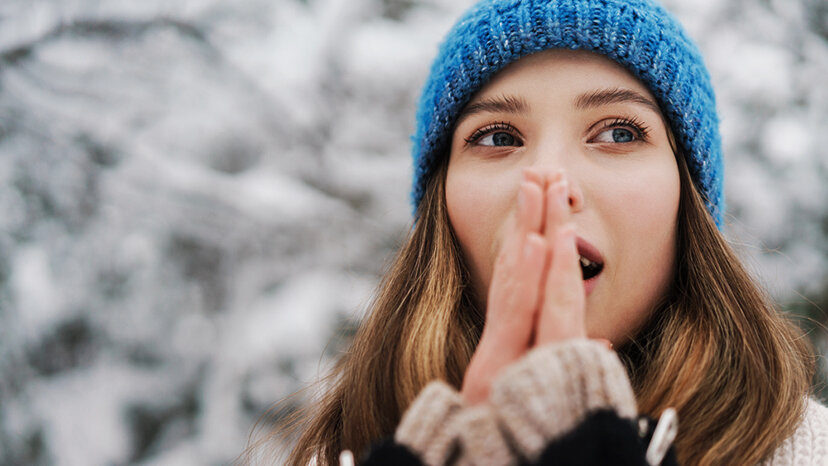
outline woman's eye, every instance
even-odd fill
[[[518,147],[523,146],[522,137],[520,131],[508,122],[497,122],[478,129],[469,137],[464,140],[468,146],[501,147]]]
[[[609,120],[606,120],[602,123],[598,133],[590,142],[610,144],[624,144],[649,141],[649,129],[643,122],[634,117],[620,117]]]
[[[479,145],[486,146],[503,147],[520,145],[516,138],[508,132],[497,131],[499,132],[494,132],[480,138],[478,142]]]
[[[595,140],[596,142],[613,143],[627,143],[635,141],[637,139],[636,135],[632,130],[624,128],[610,128],[599,133]]]

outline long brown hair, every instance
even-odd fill
[[[474,351],[484,323],[483,316],[473,304],[466,271],[446,213],[444,187],[447,164],[443,163],[431,178],[417,212],[417,221],[381,283],[366,318],[359,328],[349,349],[322,383],[331,387],[316,403],[294,414],[282,426],[248,450],[242,462],[249,462],[270,439],[288,437],[297,430],[303,431],[286,464],[305,466],[315,457],[319,465],[336,464],[341,450],[348,449],[358,454],[375,441],[393,432],[403,413],[421,389],[431,380],[442,379],[459,388],[467,365]]]
[[[669,406],[677,409],[680,427],[676,447],[681,464],[755,464],[764,458],[797,428],[803,412],[814,368],[812,348],[801,331],[775,308],[771,300],[746,271],[705,210],[704,201],[692,183],[684,158],[677,158],[681,179],[677,265],[672,286],[640,337],[620,351],[629,369],[640,412],[656,416]]]
[[[692,182],[683,157],[677,156],[681,180],[676,270],[671,288],[639,335],[618,351],[629,371],[641,413],[656,417],[667,407],[677,408],[680,423],[676,447],[681,464],[752,464],[761,460],[795,430],[803,411],[813,369],[810,346],[791,323],[779,313],[741,265],[712,220]],[[368,314],[349,349],[326,381],[333,387],[312,406],[294,417],[290,425],[303,431],[287,462],[292,465],[304,466],[315,457],[318,464],[336,464],[340,450],[348,449],[360,455],[374,441],[392,434],[404,411],[429,380],[442,379],[458,388],[483,328],[484,316],[475,305],[466,270],[446,212],[444,192],[447,156],[431,177],[411,233],[387,273]]]

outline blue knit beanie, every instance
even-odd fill
[[[547,49],[561,48],[589,50],[604,55],[623,66],[646,85],[654,95],[671,127],[680,151],[685,157],[693,179],[717,225],[721,226],[724,208],[723,189],[723,162],[714,93],[700,52],[674,17],[652,0],[482,0],[465,13],[448,33],[433,64],[418,105],[416,133],[413,137],[414,175],[412,197],[415,211],[423,196],[425,185],[439,158],[448,156],[452,133],[458,114],[473,96],[501,69],[524,56]]]

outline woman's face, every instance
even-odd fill
[[[449,218],[463,250],[478,297],[487,296],[494,264],[505,232],[515,218],[517,193],[523,170],[528,168],[547,176],[561,170],[569,183],[571,218],[576,230],[581,255],[601,262],[599,275],[584,281],[586,293],[586,329],[590,338],[607,338],[617,346],[628,340],[643,324],[656,302],[665,292],[672,277],[676,251],[676,224],[679,201],[679,173],[662,116],[651,93],[622,67],[602,56],[584,51],[552,50],[528,56],[506,67],[470,101],[461,114],[453,136],[446,185],[446,198]],[[591,253],[584,242],[595,247]]]

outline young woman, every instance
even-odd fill
[[[373,464],[658,464],[663,460],[683,464],[828,464],[828,410],[809,397],[813,359],[804,338],[780,315],[742,267],[717,228],[723,222],[722,159],[713,91],[699,52],[671,15],[649,0],[483,0],[467,12],[449,32],[434,63],[420,102],[415,140],[414,225],[350,349],[330,377],[331,388],[304,420],[304,431],[291,455],[290,464],[335,464],[344,449]],[[670,453],[661,432],[651,444],[653,424],[670,407],[677,413],[678,431]]]

